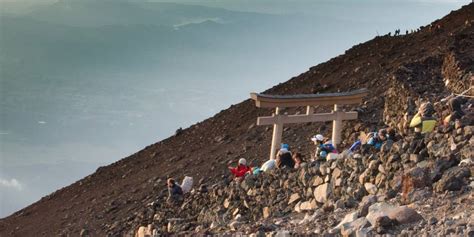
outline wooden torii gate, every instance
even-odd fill
[[[332,138],[333,145],[337,146],[341,141],[342,120],[352,120],[357,119],[357,112],[344,112],[339,110],[338,105],[353,104],[357,104],[362,102],[362,98],[368,94],[368,89],[353,90],[355,91],[336,93],[306,94],[294,95],[270,95],[254,93],[249,94],[255,102],[257,107],[262,108],[275,108],[275,113],[267,117],[258,117],[257,121],[257,125],[273,125],[273,132],[270,156],[270,159],[274,159],[278,148],[281,142],[284,124],[293,123],[321,122],[328,121],[333,121]],[[306,107],[306,114],[298,115],[285,115],[280,113],[281,109],[292,107],[302,107]],[[330,113],[324,113],[314,114],[314,108],[317,105],[334,105],[334,110]]]

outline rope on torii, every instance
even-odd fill
[[[340,145],[341,139],[342,120],[352,120],[357,119],[357,112],[353,111],[349,112],[340,111],[338,105],[353,104],[358,104],[362,102],[362,98],[368,94],[368,89],[360,89],[348,92],[311,94],[287,95],[270,95],[254,93],[249,94],[251,98],[255,101],[257,107],[262,108],[275,108],[275,112],[272,116],[260,117],[257,118],[257,125],[273,125],[273,130],[270,159],[275,159],[276,153],[281,141],[283,130],[283,124],[296,123],[318,122],[333,121],[332,140],[333,146]],[[281,109],[291,107],[306,107],[306,114],[300,115],[285,115],[280,113]],[[333,105],[335,109],[330,113],[314,113],[314,105]]]

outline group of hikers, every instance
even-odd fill
[[[248,164],[246,158],[240,158],[236,167],[227,167],[236,181],[241,181],[248,175],[257,175],[263,172],[269,172],[275,169],[298,169],[318,162],[322,162],[328,160],[337,159],[339,152],[329,139],[320,134],[311,137],[310,140],[316,146],[315,151],[307,163],[300,152],[291,151],[289,144],[282,144],[275,158],[272,158],[265,162],[259,167],[253,167]],[[414,129],[415,133],[412,146],[412,152],[420,152],[420,147],[424,147],[424,140],[425,134],[431,133],[435,128],[438,120],[434,117],[435,109],[431,102],[421,103],[417,112],[412,118],[408,126]],[[390,127],[381,129],[375,132],[371,132],[366,135],[364,139],[359,138],[344,152],[351,153],[358,151],[362,153],[366,152],[382,150],[384,146],[389,147],[395,142],[399,140],[401,136],[397,134],[395,129]],[[460,106],[467,101],[461,97],[453,97],[448,102],[448,106],[450,110],[450,114],[444,118],[442,123],[444,127],[454,126],[465,114]],[[172,179],[168,179],[169,200],[177,201],[182,200],[183,192],[178,184]]]

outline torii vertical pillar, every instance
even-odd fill
[[[279,119],[280,117],[280,107],[276,107],[275,116],[277,118],[277,122],[273,125],[273,129],[272,142],[271,146],[270,159],[275,159],[277,151],[281,143],[282,136],[283,130],[283,124],[281,120]]]
[[[333,112],[335,113],[337,119],[333,120],[332,137],[332,144],[336,147],[340,144],[341,140],[341,139],[342,119],[338,110],[338,105],[336,104],[335,103]]]

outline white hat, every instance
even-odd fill
[[[285,148],[282,148],[278,151],[282,154],[289,153],[290,151],[289,150]]]
[[[246,159],[242,158],[240,158],[238,163],[244,165],[246,165]]]
[[[318,134],[314,136],[310,139],[314,142],[319,141],[323,141],[324,139],[323,135],[319,134]]]

